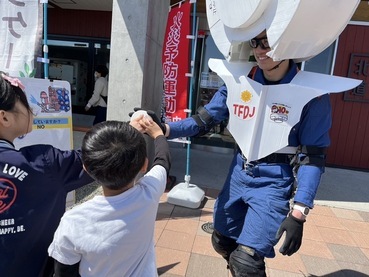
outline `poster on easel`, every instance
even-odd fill
[[[73,133],[72,116],[71,91],[70,83],[66,81],[51,81],[46,79],[28,78],[19,78],[22,83],[25,87],[25,91],[29,103],[33,111],[34,115],[32,131],[24,136],[15,139],[14,144],[17,149],[26,146],[36,144],[49,144],[62,150],[69,150],[73,149]],[[67,207],[75,203],[75,191],[67,193]]]
[[[15,146],[18,148],[32,144],[52,144],[53,146],[62,150],[69,150],[73,148],[72,123],[72,117],[70,95],[70,84],[66,81],[52,81],[43,79],[29,78],[19,78],[26,88],[25,91],[30,105],[34,113],[33,128],[32,132],[22,137],[18,138],[14,141]]]

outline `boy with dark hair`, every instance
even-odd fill
[[[146,172],[148,161],[146,154],[146,143],[142,134],[126,122],[106,121],[95,125],[84,137],[82,147],[82,158],[85,169],[103,188],[103,195],[98,196],[66,212],[62,219],[49,248],[49,255],[55,259],[55,276],[101,276],[157,276],[156,262],[153,239],[155,222],[159,200],[165,189],[167,174],[170,167],[170,154],[168,145],[160,127],[150,119],[141,117],[138,121],[141,130],[148,134],[154,139],[155,149],[155,156],[151,170],[135,183],[135,178],[139,172]]]

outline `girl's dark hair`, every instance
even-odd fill
[[[142,134],[126,122],[114,121],[104,121],[93,126],[85,135],[82,144],[82,160],[87,172],[100,184],[110,189],[117,190],[123,188],[133,181],[141,169],[145,162],[146,156],[146,143]]]
[[[4,72],[0,71],[0,110],[2,110],[9,111],[13,109],[17,101],[19,101],[25,106],[28,111],[31,111],[27,98],[24,92],[20,87],[11,85],[8,81],[3,78],[3,75],[7,75]]]
[[[104,65],[97,65],[95,69],[96,72],[100,73],[102,77],[106,77],[106,74],[107,76],[109,72],[107,67]]]

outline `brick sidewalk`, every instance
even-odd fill
[[[360,277],[369,276],[369,213],[321,206],[316,205],[309,215],[304,227],[304,237],[303,244],[298,253],[288,257],[279,254],[273,259],[266,259],[268,277],[326,276],[325,277],[345,276],[349,277],[356,276]],[[204,223],[212,221],[213,205],[219,191],[212,189],[205,189],[206,195],[206,201],[202,208],[192,209],[173,205],[166,202],[166,193],[162,197],[158,212],[155,231],[155,237],[158,271],[160,276],[171,277],[185,276],[190,277],[228,277],[232,275],[227,271],[225,261],[214,251],[211,245],[210,234],[203,231],[201,227]]]

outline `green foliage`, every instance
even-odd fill
[[[36,73],[36,69],[35,68],[31,70],[30,66],[26,63],[24,65],[24,71],[26,72],[19,71],[19,76],[22,77],[27,77],[32,78],[34,77]]]

